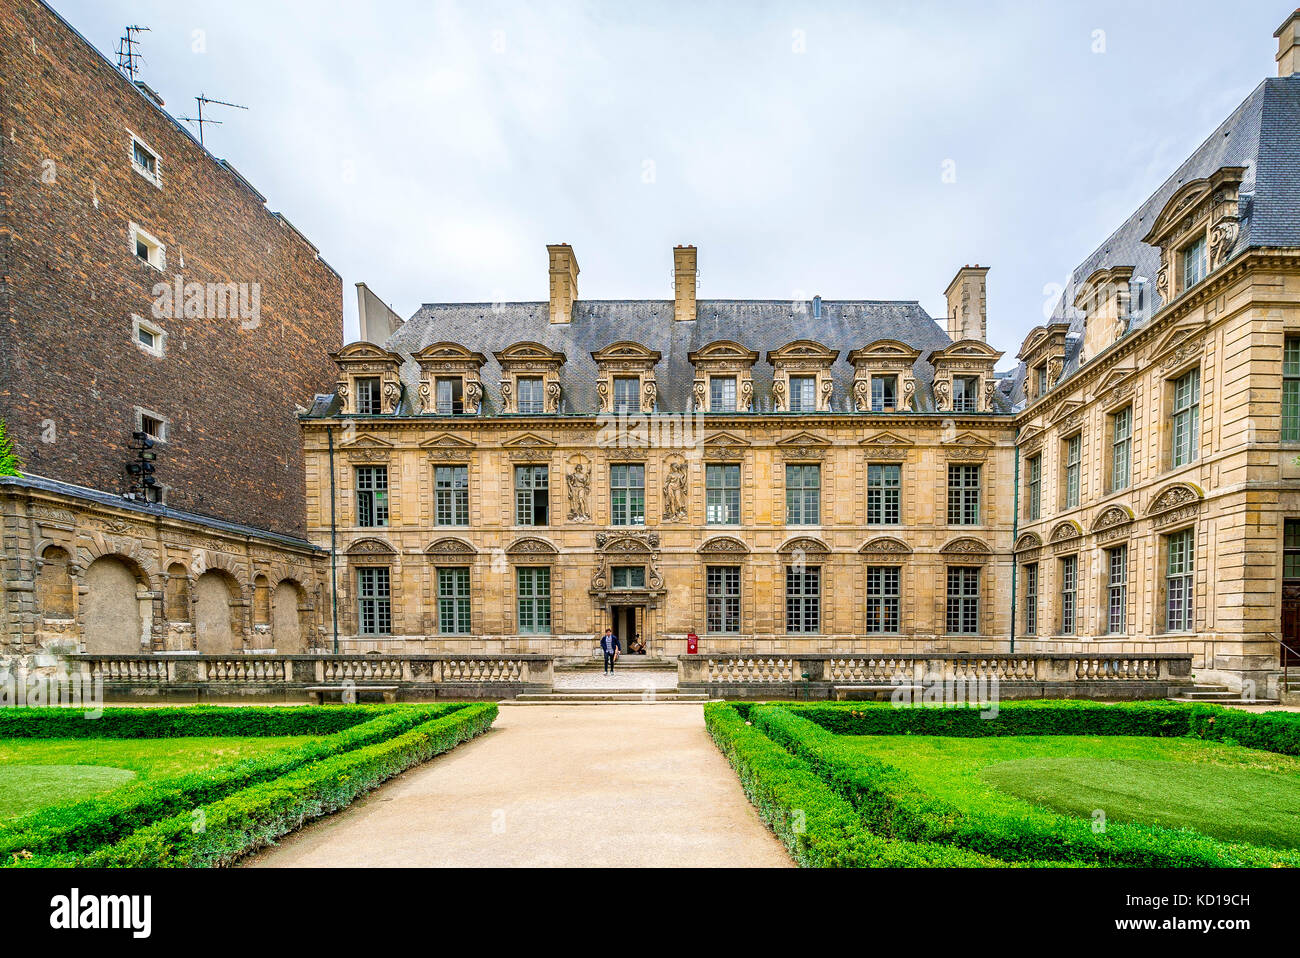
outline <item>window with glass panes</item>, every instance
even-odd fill
[[[1300,519],[1288,518],[1284,520],[1283,552],[1283,579],[1300,579]]]
[[[1073,508],[1078,506],[1080,501],[1080,476],[1082,439],[1080,434],[1069,438],[1064,441],[1065,480],[1064,485],[1064,508]]]
[[[1067,556],[1058,560],[1060,591],[1060,612],[1059,629],[1061,634],[1073,634],[1076,628],[1078,556]]]
[[[435,384],[436,412],[441,415],[460,414],[464,412],[462,393],[463,383],[461,377],[437,378]]]
[[[1111,491],[1118,491],[1128,487],[1130,480],[1132,429],[1132,406],[1117,411],[1111,416],[1112,432],[1111,440],[1112,444]]]
[[[706,568],[706,628],[709,633],[740,633],[740,566],[711,566]]]
[[[616,566],[611,569],[612,587],[618,589],[645,589],[645,566]]]
[[[1039,567],[1037,563],[1032,563],[1024,566],[1025,585],[1024,626],[1026,635],[1037,635],[1038,629]]]
[[[1201,237],[1182,250],[1182,272],[1183,278],[1182,291],[1185,291],[1203,279],[1206,274],[1206,237]]]
[[[791,412],[809,412],[816,411],[816,376],[797,376],[791,375],[789,379],[789,408]]]
[[[378,527],[387,526],[389,521],[388,476],[386,466],[358,466],[355,470],[357,505],[357,525],[365,527]]]
[[[372,635],[385,635],[391,633],[390,576],[388,567],[359,567],[357,573],[358,630],[361,634]]]
[[[515,467],[515,483],[516,525],[543,526],[549,523],[549,467],[545,465],[526,465]]]
[[[1197,439],[1199,415],[1199,369],[1194,369],[1177,379],[1173,385],[1173,403],[1171,432],[1172,440],[1171,467],[1177,467],[1190,463],[1197,458]]]
[[[1106,551],[1107,571],[1107,618],[1106,625],[1108,634],[1121,635],[1126,632],[1128,546],[1120,546]]]
[[[873,412],[880,412],[895,411],[897,399],[897,376],[873,376],[871,380],[871,408]]]
[[[953,412],[974,412],[978,410],[978,377],[958,376],[953,378]]]
[[[970,525],[979,524],[979,509],[981,469],[980,465],[962,464],[949,464],[948,473],[948,524],[953,525]]]
[[[545,411],[544,382],[542,377],[522,376],[517,379],[517,408],[519,413],[526,414],[541,414]]]
[[[741,468],[739,464],[706,465],[706,523],[714,525],[738,524],[740,520],[740,476]]]
[[[1166,631],[1190,631],[1193,626],[1194,598],[1194,542],[1192,528],[1167,536],[1166,567]]]
[[[797,634],[818,633],[820,629],[820,567],[802,567],[795,564],[786,567],[786,633]]]
[[[516,569],[518,625],[520,634],[549,634],[551,630],[551,571],[549,567],[520,567]]]
[[[1281,441],[1286,442],[1300,442],[1300,337],[1286,337],[1284,346],[1283,363],[1282,428]]]
[[[1036,368],[1037,395],[1040,397],[1046,393],[1048,389],[1047,366],[1044,364]]]
[[[900,567],[872,567],[867,568],[866,619],[866,633],[895,633],[899,631],[900,579]]]
[[[471,612],[470,569],[461,567],[437,568],[437,599],[439,630],[440,634],[467,634],[471,632]]]
[[[645,521],[645,466],[641,464],[610,464],[611,517],[611,525],[643,525]]]
[[[947,572],[947,599],[946,622],[948,634],[974,634],[978,633],[979,615],[979,585],[980,569],[976,567],[948,567]]]
[[[787,464],[786,469],[786,491],[787,511],[786,522],[790,525],[814,525],[820,522],[820,466],[816,464]]]
[[[613,381],[613,410],[615,414],[629,414],[639,412],[640,408],[640,377],[615,377]]]
[[[358,413],[364,415],[379,415],[382,411],[381,388],[380,378],[376,377],[358,377],[355,382],[357,409]]]
[[[867,524],[886,525],[899,524],[901,520],[901,466],[897,464],[869,464],[867,478]]]
[[[737,410],[737,381],[735,376],[711,376],[710,381],[710,411],[719,412],[733,412]]]
[[[1041,519],[1041,493],[1042,485],[1041,481],[1042,461],[1041,453],[1030,458],[1027,463],[1028,483],[1028,495],[1027,499],[1028,519],[1033,520]]]
[[[442,526],[464,526],[469,524],[468,493],[468,466],[435,466],[435,524]]]

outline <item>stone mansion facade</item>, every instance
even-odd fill
[[[540,652],[585,657],[606,625],[656,655],[679,656],[694,632],[703,651],[884,653],[922,651],[1192,652],[1198,672],[1234,681],[1267,676],[1300,640],[1300,74],[1296,74],[1298,11],[1278,32],[1280,77],[1265,80],[1143,206],[1077,269],[1051,320],[1027,334],[1013,374],[994,372],[1002,353],[986,342],[986,267],[962,267],[949,287],[942,326],[913,301],[697,301],[695,248],[676,247],[672,301],[581,301],[576,254],[568,245],[550,246],[548,302],[427,305],[387,334],[337,351],[338,386],[303,418],[310,539],[336,552],[333,578],[342,642],[353,650]]]

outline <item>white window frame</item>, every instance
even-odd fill
[[[127,132],[129,136],[128,149],[128,157],[132,167],[136,172],[151,183],[157,188],[162,189],[161,174],[161,155],[140,137],[128,128]],[[138,164],[135,159],[135,148],[137,144],[153,157],[154,165],[154,172],[152,173]]]
[[[137,261],[141,261],[136,251],[137,240],[142,239],[150,249],[150,253],[147,264],[161,272],[166,271],[166,245],[155,236],[132,221],[129,225],[129,247],[130,255]]]
[[[148,320],[137,314],[132,314],[132,327],[131,334],[132,342],[142,351],[157,358],[161,358],[165,355],[167,333],[161,326]],[[142,329],[155,337],[155,346],[150,346],[141,341],[139,334]]]

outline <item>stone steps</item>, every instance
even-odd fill
[[[675,703],[701,703],[709,701],[707,694],[682,692],[672,688],[648,690],[640,689],[618,689],[560,690],[542,693],[524,693],[511,700],[507,700],[499,704],[539,705],[550,704],[652,704]]]
[[[1239,692],[1235,692],[1222,685],[1216,685],[1196,684],[1184,690],[1181,695],[1169,697],[1171,701],[1188,704],[1259,704],[1263,705],[1278,704],[1279,700],[1258,698],[1251,700],[1243,699]]]
[[[676,672],[677,668],[675,661],[631,655],[620,655],[617,665],[618,670],[631,669],[644,669]],[[576,672],[580,673],[603,670],[603,659],[593,659],[555,666],[555,673]]]

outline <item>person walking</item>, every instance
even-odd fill
[[[616,660],[621,649],[618,638],[614,634],[611,629],[607,627],[600,641],[600,646],[603,656],[605,674],[613,674]]]

